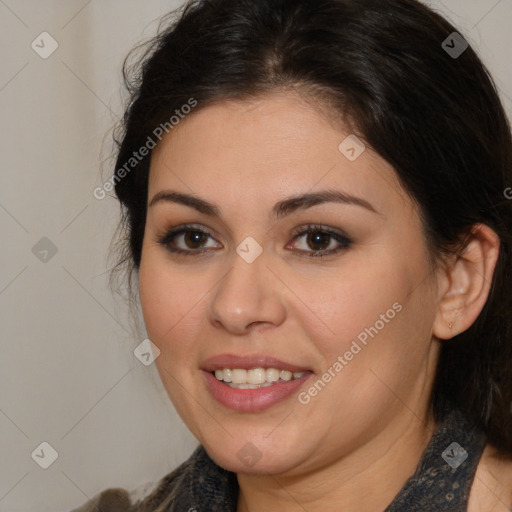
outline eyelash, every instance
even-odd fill
[[[351,247],[352,241],[347,236],[333,231],[320,225],[312,224],[308,224],[305,229],[301,228],[292,233],[293,241],[307,234],[311,233],[328,235],[331,238],[335,239],[341,246],[335,249],[319,251],[307,251],[299,250],[300,253],[311,253],[305,257],[314,258],[320,258],[336,254]],[[172,230],[157,238],[157,243],[163,246],[172,253],[185,256],[199,256],[209,251],[209,249],[189,250],[179,249],[171,246],[171,244],[177,236],[190,232],[203,234],[211,237],[210,233],[193,225],[184,225],[182,227]]]

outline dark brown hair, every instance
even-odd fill
[[[443,254],[460,250],[470,227],[476,223],[488,224],[500,237],[501,249],[488,300],[476,322],[468,330],[443,343],[432,395],[432,406],[437,420],[442,421],[443,404],[453,403],[471,416],[501,453],[512,456],[512,201],[506,199],[504,192],[512,183],[512,142],[510,126],[491,77],[471,46],[457,56],[443,46],[457,29],[437,13],[415,0],[201,0],[189,2],[172,22],[151,41],[144,54],[130,67],[125,61],[125,79],[130,95],[118,142],[116,169],[121,169],[164,122],[192,98],[197,102],[194,112],[216,101],[250,98],[287,87],[310,92],[320,104],[328,102],[341,120],[351,123],[352,131],[393,166],[402,185],[419,206],[428,247],[434,262]],[[114,271],[124,266],[130,276],[139,269],[145,224],[150,156],[144,157],[115,181],[115,192],[122,206],[123,252]]]

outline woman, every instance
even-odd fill
[[[165,477],[150,495],[136,502],[122,489],[106,490],[78,510],[209,511],[509,511],[512,505],[512,273],[512,204],[506,193],[512,182],[512,142],[509,123],[488,73],[476,54],[451,24],[416,0],[205,0],[189,3],[178,20],[160,33],[136,68],[113,180],[121,205],[128,243],[122,263],[128,263],[137,278],[140,302],[159,373],[175,409],[201,444],[188,460]]]

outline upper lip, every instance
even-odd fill
[[[269,368],[274,368],[282,370],[287,370],[292,372],[311,371],[310,369],[303,366],[296,365],[286,362],[274,357],[258,354],[243,355],[227,354],[221,354],[208,358],[202,365],[201,369],[208,372],[212,372],[218,369],[240,369]]]

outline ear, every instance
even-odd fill
[[[451,258],[444,269],[439,290],[439,305],[433,327],[433,335],[440,339],[450,339],[468,329],[476,320],[487,300],[489,293],[499,252],[500,242],[498,235],[488,226],[480,223],[472,226],[462,253]]]

